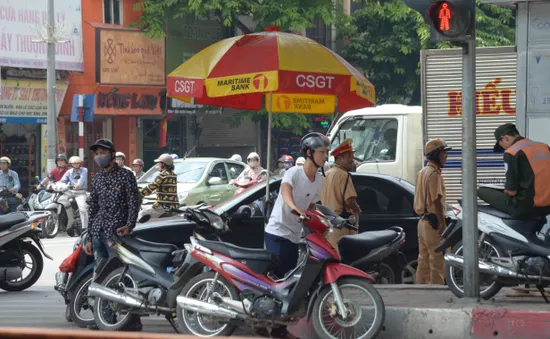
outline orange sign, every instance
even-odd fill
[[[231,76],[215,78],[209,78],[204,81],[207,93],[209,97],[220,97],[241,94],[257,93],[275,91],[278,89],[278,71],[267,71],[269,72],[243,74]]]
[[[165,86],[165,39],[152,39],[145,36],[143,32],[130,30],[111,29],[97,28],[96,35],[96,43],[98,47],[96,53],[97,82],[101,84],[124,85],[150,85]]]
[[[330,114],[335,112],[336,104],[336,100],[335,96],[328,95],[308,94],[293,94],[273,93],[273,105],[271,105],[272,112],[287,113],[321,114]],[[269,95],[266,95],[266,110],[270,110],[270,100]]]
[[[512,101],[515,101],[516,90],[507,88],[499,90],[498,85],[502,82],[502,78],[494,78],[496,79],[486,84],[483,89],[476,91],[476,115],[483,116],[494,116],[502,114],[513,115],[517,114],[515,106],[512,106]],[[448,101],[448,116],[460,116],[462,113],[462,92],[458,91],[450,91],[447,93]]]

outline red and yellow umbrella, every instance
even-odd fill
[[[266,109],[273,112],[306,113],[318,114],[340,112],[375,105],[375,87],[356,69],[334,52],[310,39],[295,34],[279,32],[272,28],[264,32],[254,33],[226,39],[218,42],[202,50],[168,75],[167,84],[167,96],[189,102],[193,99],[196,104],[228,107],[252,110],[260,110],[262,106],[264,93],[272,93],[266,99]]]
[[[268,140],[271,140],[271,128],[272,112],[323,114],[346,111],[375,105],[375,87],[356,69],[334,52],[310,39],[295,34],[279,32],[277,27],[269,27],[266,31],[229,38],[218,42],[202,50],[168,75],[167,80],[167,96],[181,100],[198,104],[252,110],[261,110],[264,93],[269,93],[264,102],[269,113],[268,128]],[[271,142],[267,142],[267,153],[268,183],[271,158]],[[266,196],[269,197],[269,185],[266,186]]]

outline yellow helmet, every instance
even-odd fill
[[[436,139],[432,139],[428,141],[425,145],[424,150],[425,155],[427,156],[436,151],[440,149],[442,149],[446,151],[451,150],[451,149],[443,139],[438,138]]]
[[[11,161],[9,157],[5,156],[4,156],[0,158],[0,163],[6,163],[10,165],[11,165]]]

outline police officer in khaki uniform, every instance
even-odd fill
[[[442,139],[434,139],[427,142],[424,150],[428,163],[418,174],[416,180],[414,202],[414,210],[421,218],[418,225],[418,233],[419,249],[418,266],[416,274],[416,284],[444,284],[444,258],[443,253],[434,251],[435,247],[439,244],[440,237],[446,227],[445,216],[446,211],[445,198],[445,188],[444,181],[441,174],[441,170],[444,166],[447,159],[447,151],[451,149]]]
[[[335,157],[335,165],[325,173],[326,177],[324,181],[321,193],[321,204],[331,209],[337,214],[345,218],[355,215],[358,221],[361,210],[356,200],[357,194],[349,172],[354,168],[354,151],[352,147],[352,139],[347,138],[340,145],[333,150],[330,154]],[[338,241],[342,236],[357,233],[347,228],[335,229],[331,232],[327,234],[327,239],[338,252]]]

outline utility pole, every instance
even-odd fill
[[[470,39],[463,43],[462,47],[463,51],[463,65],[462,70],[463,74],[462,97],[462,122],[463,128],[462,147],[462,180],[463,216],[462,220],[463,248],[462,252],[464,261],[463,268],[463,275],[464,297],[479,299],[478,243],[477,212],[477,186],[476,143],[476,73],[475,24],[475,13],[474,11],[473,32]],[[475,0],[471,0],[474,4],[475,7]]]
[[[54,37],[55,25],[54,0],[48,0],[47,9],[48,20],[47,29],[47,94],[47,139],[47,168],[48,174],[55,166],[55,162],[57,147],[57,125],[56,102],[56,73],[55,50],[57,41]]]

